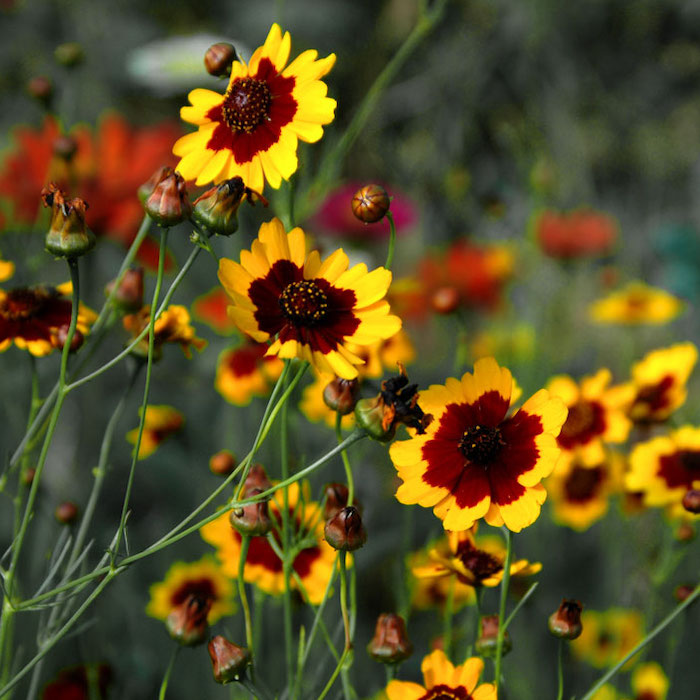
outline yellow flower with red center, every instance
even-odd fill
[[[634,669],[631,678],[631,684],[634,700],[666,700],[669,685],[669,681],[662,668],[657,662],[647,662],[639,665]]]
[[[419,577],[414,572],[432,563],[428,552],[423,549],[408,555],[406,562],[406,568],[411,574],[410,584],[411,590],[411,607],[417,610],[438,609],[443,610],[450,596],[452,597],[452,610],[456,611],[467,605],[473,605],[476,599],[473,587],[460,582],[456,577],[451,576],[429,577]],[[441,539],[434,546],[447,554],[447,542]]]
[[[176,562],[168,570],[163,581],[150,585],[150,600],[146,608],[146,614],[157,619],[165,620],[172,611],[187,600],[190,595],[194,595],[198,598],[212,602],[208,617],[208,622],[214,624],[220,617],[233,613],[235,608],[232,600],[233,588],[231,580],[222,572],[221,568],[212,556],[205,556],[199,561],[190,563]]]
[[[568,408],[568,416],[556,441],[564,452],[563,459],[559,462],[558,469],[562,469],[574,456],[585,465],[594,465],[602,463],[605,458],[604,443],[621,443],[626,440],[631,428],[631,422],[625,413],[633,395],[633,389],[629,386],[609,387],[612,377],[609,370],[601,369],[595,375],[584,377],[579,385],[568,375],[560,375],[551,379],[547,386],[551,394],[560,398]]]
[[[630,456],[629,470],[625,479],[625,486],[630,492],[644,492],[644,503],[649,506],[664,506],[680,503],[688,490],[700,488],[700,428],[686,425],[664,436],[660,436],[636,445]]]
[[[600,323],[625,324],[664,324],[676,318],[682,311],[684,307],[683,302],[664,290],[652,287],[638,281],[633,281],[620,290],[612,293],[606,297],[595,302],[590,306],[589,311],[592,320]]]
[[[413,574],[418,578],[456,578],[460,583],[474,588],[498,586],[503,577],[506,550],[501,539],[497,536],[482,536],[475,538],[471,529],[460,532],[446,532],[446,538],[429,551],[430,564],[413,568]],[[532,575],[540,571],[543,566],[539,563],[530,563],[525,559],[516,561],[511,564],[510,573],[512,577]]]
[[[474,657],[468,659],[462,664],[455,667],[442,650],[436,650],[424,658],[421,667],[423,678],[423,685],[412,682],[393,680],[386,686],[386,693],[389,700],[496,700],[497,696],[496,686],[490,683],[478,685],[479,679],[483,671],[484,663],[481,659]]]
[[[547,480],[545,484],[552,504],[552,518],[558,523],[579,531],[583,531],[602,518],[608,511],[610,494],[621,490],[625,462],[624,457],[617,453],[607,452],[603,461],[597,464],[586,464],[576,457],[565,461]]]
[[[639,362],[633,365],[631,383],[634,388],[634,396],[627,415],[635,422],[660,422],[665,420],[686,401],[687,393],[687,381],[697,361],[698,353],[696,346],[689,342],[674,345],[668,348],[657,349],[649,353]]]
[[[459,531],[467,529],[483,516],[488,524],[496,526],[504,524],[512,531],[518,531],[536,521],[547,492],[539,482],[551,473],[560,454],[556,439],[567,414],[564,403],[544,390],[537,391],[514,415],[508,416],[514,382],[509,369],[499,367],[494,358],[483,358],[474,364],[474,374],[465,373],[461,380],[450,378],[445,385],[434,385],[420,393],[418,402],[424,412],[434,417],[423,434],[391,445],[390,455],[403,483],[395,495],[400,502],[432,508],[447,530]]]
[[[291,566],[303,585],[303,590],[312,604],[318,604],[322,599],[335,564],[336,552],[324,539],[324,523],[322,509],[318,503],[306,499],[307,488],[300,489],[299,484],[295,483],[288,487],[288,501],[292,548],[303,541],[305,545],[297,554]],[[266,537],[251,537],[244,572],[244,581],[257,585],[265,593],[273,595],[282,594],[285,585],[282,562]],[[230,525],[228,511],[200,529],[202,538],[217,549],[217,556],[221,563],[223,572],[232,578],[237,578],[241,548],[241,534]],[[281,518],[283,495],[278,491],[269,503],[270,516],[274,524],[272,535],[281,547]],[[292,577],[291,588],[300,590],[296,580]]]
[[[257,343],[250,341],[246,341],[233,348],[226,349],[219,355],[216,373],[215,388],[226,400],[235,405],[247,405],[254,396],[266,396],[271,390],[274,383],[280,375],[284,367],[283,363],[279,358],[266,356],[268,346],[263,343]]]
[[[583,629],[582,634],[576,639],[571,642],[571,649],[577,657],[597,668],[602,668],[611,666],[621,660],[643,638],[643,618],[639,611],[631,609],[612,608],[606,611],[584,610],[581,617]]]
[[[182,414],[171,406],[163,405],[149,405],[146,409],[144,428],[138,454],[138,460],[145,459],[153,453],[166,438],[177,432],[182,428],[184,421]],[[135,445],[138,437],[138,427],[127,433],[126,438],[129,443]],[[143,410],[139,409],[139,417]]]
[[[59,330],[67,331],[71,319],[72,307],[70,296],[72,292],[71,284],[67,283],[56,288],[40,286],[17,288],[8,291],[0,290],[0,352],[5,351],[13,342],[18,348],[25,349],[33,355],[39,357],[50,354],[59,344]],[[78,312],[77,331],[85,335],[89,332],[89,327],[96,318],[96,313],[80,303]]]
[[[306,50],[287,66],[291,45],[290,33],[283,34],[279,25],[273,24],[263,46],[256,49],[247,65],[239,59],[233,62],[229,83],[224,95],[205,89],[195,89],[189,93],[190,106],[183,107],[180,112],[182,120],[199,126],[198,131],[182,137],[174,144],[173,153],[181,158],[177,169],[187,181],[196,179],[197,186],[241,176],[248,187],[261,193],[266,180],[275,190],[297,170],[297,141],[316,142],[323,136],[323,126],[333,121],[336,101],[327,96],[327,86],[320,79],[330,71],[336,61],[334,53],[317,61],[318,51]]]
[[[349,259],[340,248],[322,262],[318,251],[312,251],[307,257],[305,233],[298,227],[287,233],[278,218],[261,225],[258,238],[249,251],[241,251],[240,264],[225,258],[220,261],[219,280],[234,303],[227,311],[239,328],[260,343],[274,338],[267,355],[277,355],[282,358],[300,358],[309,361],[318,371],[351,380],[359,375],[357,367],[364,361],[349,349],[349,343],[363,347],[372,345],[397,333],[401,326],[400,318],[389,314],[389,304],[383,299],[391,281],[391,272],[382,267],[369,272],[365,264],[358,264],[348,269]]]

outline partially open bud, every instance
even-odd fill
[[[37,76],[29,80],[26,87],[28,94],[42,104],[46,108],[48,108],[51,102],[53,95],[53,85],[47,76]]]
[[[253,537],[266,535],[270,531],[272,524],[268,510],[268,502],[265,500],[235,508],[230,512],[229,519],[231,524],[241,535]],[[256,496],[264,492],[258,488],[250,488],[245,490],[244,495],[245,498]]]
[[[208,645],[208,649],[212,664],[214,677],[217,683],[225,684],[230,682],[239,680],[245,672],[246,667],[250,664],[251,658],[249,650],[229,642],[224,636],[218,635],[211,639]]]
[[[93,248],[95,244],[95,236],[87,227],[85,221],[85,214],[88,207],[87,203],[80,198],[66,199],[65,195],[55,183],[51,183],[42,189],[41,196],[44,206],[52,208],[52,216],[50,226],[45,241],[46,250],[56,256],[70,258],[81,256]]]
[[[53,151],[56,156],[68,162],[71,161],[77,150],[78,146],[77,142],[73,137],[66,135],[61,135],[54,140],[53,145]]]
[[[267,207],[267,200],[256,192],[245,186],[241,177],[235,177],[219,184],[206,191],[195,201],[192,216],[197,225],[211,234],[226,236],[233,234],[238,228],[237,212],[242,202],[247,199],[251,205],[260,200]]]
[[[383,442],[387,442],[393,439],[396,430],[391,421],[391,417],[387,418],[386,406],[382,400],[381,396],[371,398],[361,399],[357,402],[355,409],[355,416],[358,426],[364,429],[371,438]]]
[[[170,168],[166,168],[164,172],[165,176],[156,184],[153,190],[144,203],[144,208],[146,212],[159,226],[169,228],[189,218],[192,213],[192,207],[189,200],[184,179],[180,174]]]
[[[367,648],[368,653],[376,661],[387,664],[395,664],[400,663],[409,657],[413,651],[413,646],[407,634],[404,618],[394,613],[385,613],[380,615],[377,621],[374,635]]]
[[[205,640],[208,628],[207,617],[212,603],[211,599],[198,596],[191,593],[187,598],[170,613],[166,620],[166,627],[172,639],[185,646],[194,646],[200,644]]]
[[[578,638],[581,634],[583,629],[581,619],[582,606],[579,601],[563,599],[557,611],[550,616],[548,620],[548,627],[550,632],[555,636],[564,639],[572,640]]]
[[[683,498],[682,503],[685,510],[693,514],[697,514],[700,513],[700,490],[692,489],[687,491]]]
[[[684,584],[676,587],[674,594],[675,599],[679,602],[684,602],[695,590],[694,586]]]
[[[204,64],[208,73],[217,77],[227,77],[230,75],[233,62],[238,59],[235,48],[232,44],[225,42],[219,42],[210,46],[207,50],[204,57]]]
[[[460,300],[459,293],[455,287],[451,286],[444,286],[437,289],[433,294],[430,301],[433,309],[436,313],[443,314],[449,314],[455,311],[459,305]]]
[[[155,188],[173,169],[167,166],[166,166],[162,166],[157,169],[149,179],[138,188],[137,193],[138,199],[143,205],[153,192]]]
[[[219,476],[226,477],[235,469],[236,463],[234,456],[229,450],[221,450],[212,456],[209,461],[209,467],[211,472]]]
[[[354,194],[351,204],[352,211],[356,218],[365,223],[374,223],[380,221],[386,214],[390,206],[390,199],[385,189],[381,185],[371,184],[363,187]]]
[[[354,410],[359,392],[359,383],[357,379],[353,379],[349,380],[336,377],[325,388],[323,394],[324,403],[332,410],[336,411],[343,416],[349,414]]]
[[[263,465],[258,463],[253,465],[250,469],[245,481],[243,492],[244,497],[250,495],[250,491],[253,489],[260,489],[261,491],[265,491],[271,488],[272,484],[269,479]]]
[[[62,350],[67,340],[69,328],[69,324],[64,324],[59,327],[53,339],[53,343],[58,349]],[[84,335],[76,327],[71,341],[70,352],[76,352],[81,347],[84,342]]]
[[[367,534],[363,525],[361,516],[357,508],[350,506],[345,506],[326,522],[324,532],[326,541],[336,550],[351,551],[358,549],[364,545],[367,539]]]
[[[133,313],[141,309],[143,305],[144,289],[144,272],[142,267],[128,268],[124,274],[113,298],[113,303],[121,310],[129,313]],[[110,296],[117,280],[113,280],[106,285],[105,290],[105,295]]]
[[[57,506],[54,513],[56,520],[60,523],[69,525],[75,522],[78,516],[78,508],[76,504],[67,500]]]
[[[76,42],[68,42],[58,45],[54,52],[54,56],[57,62],[65,67],[72,68],[78,66],[83,62],[85,55],[82,46]]]
[[[481,617],[481,635],[474,646],[479,655],[487,657],[495,657],[497,653],[497,646],[499,623],[499,615],[490,615]],[[503,655],[507,654],[512,648],[512,641],[507,630],[504,635],[502,651]]]
[[[347,504],[349,493],[348,487],[344,484],[338,483],[331,483],[326,485],[325,490],[324,519],[329,520],[339,513]]]

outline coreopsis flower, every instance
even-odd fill
[[[122,116],[112,113],[101,119],[96,132],[81,124],[70,132],[77,146],[74,156],[68,161],[55,152],[54,145],[61,133],[56,119],[48,116],[40,130],[23,126],[15,131],[15,145],[0,168],[0,197],[10,202],[10,222],[25,225],[34,223],[37,213],[37,195],[46,182],[55,181],[59,186],[79,192],[90,205],[85,216],[88,227],[98,238],[104,236],[126,247],[132,243],[143,217],[143,210],[135,195],[138,188],[159,165],[174,163],[170,150],[173,142],[182,132],[177,125],[166,122],[147,127],[133,127]],[[157,266],[159,247],[157,241],[148,237],[140,247],[137,259],[152,269]],[[168,257],[167,266],[173,262]]]
[[[698,351],[693,343],[687,342],[655,350],[647,354],[641,361],[634,364],[631,373],[632,377],[631,382],[634,388],[634,396],[628,411],[629,417],[636,423],[663,422],[686,401],[687,393],[687,381],[697,361]]]
[[[255,50],[248,64],[234,59],[227,88],[224,95],[205,89],[195,89],[189,93],[190,106],[183,107],[180,112],[182,120],[198,126],[198,130],[179,139],[173,147],[173,153],[181,158],[177,168],[187,180],[196,180],[196,184],[217,183],[239,175],[248,187],[261,193],[266,180],[275,190],[297,170],[297,141],[316,142],[323,136],[323,126],[333,121],[336,101],[327,96],[327,87],[320,79],[330,71],[335,62],[335,54],[317,61],[318,51],[306,50],[287,66],[291,44],[289,32],[283,35],[279,25],[273,24],[263,46]]]
[[[454,667],[442,650],[436,650],[424,658],[421,667],[423,675],[423,684],[394,680],[390,681],[385,690],[388,700],[441,700],[445,698],[460,698],[472,700],[496,700],[497,696],[496,686],[490,683],[478,684],[485,663],[478,657],[469,658],[461,665]]]
[[[653,324],[658,325],[668,323],[677,317],[684,308],[683,302],[664,290],[648,286],[644,282],[633,281],[623,288],[610,294],[606,297],[595,302],[589,307],[590,319],[599,323],[622,324],[632,325],[639,324]]]
[[[42,286],[17,288],[9,290],[0,290],[0,352],[5,351],[13,342],[18,348],[25,349],[33,355],[39,357],[47,355],[59,346],[59,332],[70,325],[72,304],[70,297],[73,290],[69,282],[56,288]],[[81,303],[78,312],[77,331],[83,335],[88,335],[90,325],[96,320],[96,314]]]
[[[298,482],[288,487],[288,501],[292,547],[303,541],[305,546],[297,554],[292,565],[303,585],[303,590],[312,604],[318,604],[322,599],[335,563],[336,551],[325,542],[323,533],[324,525],[321,505],[306,499],[306,485],[300,489]],[[285,586],[282,563],[267,539],[263,537],[253,537],[250,541],[244,572],[244,581],[257,585],[266,594],[281,595]],[[232,578],[238,578],[242,536],[230,525],[228,511],[219,517],[202,527],[200,531],[202,538],[217,549],[217,555],[224,573]],[[282,494],[278,492],[268,505],[271,518],[278,524],[270,533],[281,546],[281,526]],[[291,584],[292,588],[299,590],[296,580],[292,577]]]
[[[169,343],[179,344],[186,357],[191,358],[191,348],[201,351],[206,345],[206,341],[195,336],[195,329],[191,326],[189,312],[186,307],[179,305],[169,305],[155,321],[154,330],[154,358],[159,359],[162,353],[162,346]],[[149,325],[150,317],[150,305],[141,308],[137,313],[128,315],[123,318],[123,327],[135,338]],[[135,355],[145,358],[148,354],[148,334],[132,349]]]
[[[588,464],[575,457],[564,461],[545,482],[552,506],[552,518],[558,523],[579,531],[584,531],[607,514],[611,494],[621,491],[625,458],[617,453],[607,452],[602,462]]]
[[[369,272],[363,263],[348,269],[348,256],[340,248],[322,262],[317,251],[306,254],[305,233],[298,227],[287,233],[278,218],[261,225],[258,238],[253,244],[251,251],[241,251],[240,264],[225,258],[220,261],[219,279],[233,302],[228,311],[240,329],[258,342],[274,339],[267,353],[284,358],[298,357],[308,361],[319,371],[349,379],[356,378],[362,359],[348,349],[348,343],[366,346],[391,337],[400,329],[401,320],[389,313],[389,305],[383,299],[391,281],[391,272],[381,267]]]
[[[634,609],[612,608],[606,611],[584,610],[581,617],[583,628],[582,634],[570,645],[575,656],[597,668],[603,668],[615,664],[627,654],[643,637],[643,618],[640,612]]]
[[[662,668],[657,662],[645,662],[637,666],[631,674],[631,685],[633,693],[633,700],[665,700],[667,696],[669,685],[669,680]]]
[[[700,428],[686,425],[664,436],[660,436],[636,445],[631,453],[629,461],[629,470],[625,478],[625,487],[632,492],[643,492],[645,504],[649,506],[660,506],[680,504],[687,492],[694,489],[700,489]]]
[[[506,551],[502,541],[498,536],[481,536],[476,539],[470,529],[460,532],[446,531],[446,539],[430,550],[428,555],[431,563],[413,569],[413,574],[418,578],[432,578],[455,577],[461,583],[475,588],[498,586],[503,577]],[[511,577],[532,575],[540,571],[543,566],[539,563],[531,563],[524,559],[512,562],[510,570]]]
[[[456,612],[466,605],[473,605],[476,599],[475,590],[472,586],[463,583],[456,577],[451,576],[429,577],[416,576],[414,571],[433,565],[427,550],[423,549],[409,555],[406,560],[406,571],[410,574],[411,608],[418,610],[424,610],[433,609],[444,610],[449,598],[452,597],[452,609]],[[447,554],[448,549],[446,540],[440,540],[433,546]]]
[[[215,388],[227,401],[235,405],[247,405],[254,396],[265,396],[270,393],[271,389],[283,370],[284,364],[278,357],[265,356],[268,348],[266,344],[245,340],[242,344],[222,351],[218,358],[215,382]]]
[[[631,427],[631,422],[627,416],[626,411],[633,395],[633,389],[628,386],[610,387],[612,376],[608,369],[600,369],[596,374],[584,377],[578,384],[568,375],[559,375],[552,378],[546,386],[551,395],[559,397],[568,408],[568,416],[557,438],[557,443],[563,451],[563,457],[558,466],[561,470],[566,463],[575,457],[584,465],[597,465],[605,460],[604,444],[617,444],[626,441]]]
[[[138,459],[142,460],[152,455],[164,440],[180,430],[184,423],[184,418],[180,412],[170,406],[164,405],[147,405],[144,428],[138,454]],[[126,434],[126,440],[135,446],[138,436],[138,428],[134,428]],[[143,409],[139,408],[139,418]]]
[[[419,401],[424,411],[434,417],[424,433],[391,445],[390,455],[403,483],[395,494],[399,502],[432,508],[447,530],[459,531],[467,529],[483,516],[490,525],[504,525],[515,532],[536,521],[547,492],[539,482],[551,473],[560,454],[556,439],[568,413],[562,401],[545,390],[538,391],[512,416],[507,415],[511,402],[513,380],[509,369],[499,367],[494,358],[484,358],[476,362],[473,374],[466,372],[460,381],[451,377],[444,385],[434,385],[419,394]]]
[[[43,689],[40,700],[103,700],[107,698],[107,693],[112,680],[113,673],[111,668],[105,664],[90,664],[77,666],[61,670],[54,680],[50,681]]]
[[[234,592],[232,582],[222,571],[220,566],[212,556],[205,556],[198,561],[190,563],[176,562],[170,566],[163,581],[152,584],[149,589],[150,599],[145,611],[149,616],[165,621],[172,611],[183,603],[191,595],[211,601],[208,617],[209,623],[214,623],[221,617],[232,613],[235,608],[232,597]]]
[[[603,255],[610,252],[618,236],[618,225],[614,218],[607,214],[585,208],[581,208],[566,212],[547,210],[537,212],[531,220],[530,227],[540,248],[548,256],[563,260]]]

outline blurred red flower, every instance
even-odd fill
[[[104,698],[111,680],[112,674],[110,667],[103,665],[97,666],[78,666],[62,670],[54,680],[45,686],[42,695],[42,700],[88,700],[93,697]],[[95,695],[91,694],[90,684],[94,686]]]
[[[567,259],[602,255],[610,251],[618,237],[618,225],[613,217],[603,212],[583,208],[565,212],[559,212],[552,210],[544,210],[535,214],[531,225],[538,244],[544,253],[552,258]]]

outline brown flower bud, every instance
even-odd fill
[[[481,617],[481,635],[475,645],[476,650],[481,656],[490,657],[495,657],[497,653],[497,646],[499,623],[499,615],[489,615]],[[506,630],[503,640],[503,655],[507,654],[512,648],[512,643],[509,632]]]
[[[166,620],[166,627],[172,639],[185,646],[194,646],[200,644],[205,640],[208,628],[207,617],[212,604],[212,599],[191,594],[170,613]]]
[[[113,303],[121,310],[125,312],[132,313],[140,310],[143,306],[144,288],[144,272],[142,267],[128,268],[124,274],[113,298]],[[114,288],[117,280],[113,280],[105,286],[105,295],[109,296]]]
[[[349,493],[348,487],[344,484],[338,483],[329,483],[325,487],[324,519],[329,520],[339,513],[347,504]]]
[[[78,518],[78,508],[76,504],[70,501],[66,501],[59,504],[56,508],[54,513],[56,520],[60,523],[68,525],[72,524]]]
[[[245,186],[241,177],[234,177],[204,192],[194,203],[192,217],[199,227],[212,234],[228,236],[234,233],[238,227],[237,213],[241,203],[245,200],[252,204],[259,200],[267,207],[268,201],[258,193]]]
[[[62,350],[67,340],[69,328],[69,324],[64,324],[58,328],[54,337],[53,338],[53,342],[54,346],[61,350]],[[84,335],[76,328],[71,340],[70,351],[72,353],[77,351],[84,344]]]
[[[692,541],[695,537],[696,532],[694,526],[688,522],[681,522],[678,526],[676,530],[675,535],[676,539],[681,542],[688,542]]]
[[[413,646],[407,634],[404,618],[394,613],[385,613],[380,615],[377,621],[374,635],[367,648],[368,653],[376,661],[387,664],[395,664],[400,663],[409,657],[413,651]]]
[[[326,522],[324,532],[326,541],[336,550],[351,551],[358,549],[364,545],[367,539],[367,534],[363,525],[361,516],[357,508],[350,506],[345,506]]]
[[[167,174],[156,185],[149,197],[145,200],[144,207],[146,212],[159,226],[168,228],[182,222],[190,217],[192,213],[192,209],[188,196],[185,182],[181,175],[172,169],[167,169]]]
[[[95,236],[87,227],[85,221],[85,214],[88,207],[87,203],[80,198],[66,199],[65,194],[55,183],[51,183],[42,189],[41,196],[44,206],[52,208],[52,216],[50,226],[45,241],[46,250],[56,256],[70,258],[81,256],[93,248],[95,244]]]
[[[230,525],[234,528],[242,535],[252,537],[265,535],[270,531],[272,524],[269,514],[267,500],[256,502],[232,509],[229,516]],[[263,490],[258,488],[247,488],[244,493],[245,498],[253,497],[263,493]]]
[[[351,204],[352,211],[356,218],[365,223],[374,223],[380,221],[386,214],[390,206],[390,199],[385,189],[381,185],[371,184],[363,187],[354,194]]]
[[[387,409],[380,395],[372,398],[360,399],[355,406],[355,416],[357,425],[365,430],[370,437],[381,442],[387,442],[393,439],[396,429],[392,423],[391,419],[387,420]]]
[[[76,42],[68,42],[58,45],[54,52],[55,60],[60,64],[66,67],[71,68],[78,66],[83,62],[85,55],[82,46]]]
[[[53,145],[53,151],[56,156],[68,162],[71,161],[77,151],[78,145],[76,140],[72,137],[68,135],[61,135],[54,140]]]
[[[219,42],[210,46],[207,50],[204,57],[204,64],[208,74],[218,77],[229,77],[232,65],[238,58],[235,48],[232,44],[225,42]]]
[[[696,489],[692,489],[687,491],[683,498],[682,503],[685,510],[693,514],[697,514],[700,513],[700,490]]]
[[[453,312],[458,308],[460,300],[459,293],[455,287],[451,286],[445,286],[439,288],[432,294],[430,302],[433,309],[436,313],[443,314],[449,314]]]
[[[359,390],[359,383],[357,379],[353,379],[349,380],[336,377],[325,388],[323,394],[324,403],[332,410],[336,411],[343,416],[349,414],[354,410]]]
[[[138,188],[137,194],[140,201],[143,205],[153,192],[159,183],[172,172],[172,168],[166,166],[162,166],[157,169],[149,179]]]
[[[34,479],[36,472],[35,468],[28,468],[22,472],[21,480],[24,486],[29,487],[32,483]]]
[[[53,86],[49,78],[45,76],[37,76],[29,80],[26,87],[27,93],[41,103],[46,109],[50,105],[53,95]]]
[[[221,450],[212,456],[209,461],[209,467],[212,473],[224,477],[229,476],[234,469],[235,469],[236,463],[234,456],[229,450]]]
[[[251,663],[251,656],[248,649],[238,646],[230,642],[224,636],[218,635],[211,639],[208,645],[208,649],[212,664],[214,677],[217,683],[225,684],[230,682],[239,680],[244,673],[246,668]]]
[[[261,491],[265,491],[271,488],[272,484],[269,479],[263,464],[253,464],[249,471],[244,484],[243,493],[244,496],[249,496],[252,489],[258,489]]]
[[[564,639],[572,640],[578,638],[582,632],[581,614],[582,610],[582,606],[579,601],[573,600],[563,599],[557,611],[550,616],[548,620],[548,627],[550,632],[555,636]]]
[[[674,595],[675,599],[679,602],[683,602],[694,592],[695,588],[694,586],[686,584],[675,587]]]

